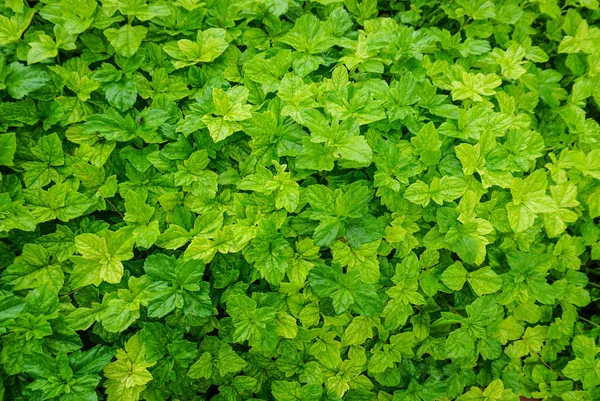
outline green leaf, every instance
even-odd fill
[[[14,133],[8,133],[6,134],[0,135],[0,165],[7,166],[13,166],[13,160],[17,145],[16,144],[16,137]]]
[[[373,334],[371,325],[370,321],[366,318],[361,316],[356,316],[353,320],[348,326],[345,331],[343,336],[342,341],[344,345],[360,345],[364,343],[367,339],[372,338]]]
[[[119,283],[124,272],[122,261],[133,258],[133,254],[132,250],[135,239],[131,236],[131,231],[126,229],[122,229],[115,232],[111,231],[107,231],[104,237],[100,237],[94,234],[84,234],[80,235],[75,238],[75,244],[77,251],[81,256],[73,256],[71,259],[75,266],[71,279],[71,284],[75,287],[80,287],[91,284],[98,285],[103,281],[110,283]]]
[[[288,260],[293,254],[292,248],[289,244],[277,230],[276,226],[270,220],[265,220],[259,227],[255,238],[251,241],[250,246],[246,254],[248,261],[254,264],[255,267],[268,282],[274,285],[278,285],[282,280],[288,265]]]
[[[501,289],[502,285],[502,280],[490,267],[486,267],[469,273],[467,279],[473,290],[477,295],[481,296],[487,294],[491,294]]]
[[[16,99],[21,99],[29,93],[44,87],[50,80],[50,78],[47,73],[34,67],[26,67],[19,63],[12,63],[9,67],[10,72],[6,78],[5,84],[10,95]]]
[[[162,317],[172,312],[175,308],[182,309],[185,314],[200,317],[207,317],[213,315],[213,310],[210,298],[208,297],[206,283],[202,283],[203,268],[202,264],[196,261],[178,261],[173,257],[168,257],[162,254],[155,254],[148,257],[144,264],[144,269],[152,282],[148,290],[148,315],[154,317]]]
[[[501,85],[502,81],[496,74],[473,74],[463,71],[460,80],[452,82],[452,94],[453,100],[461,100],[470,99],[474,101],[483,101],[483,96],[491,96],[495,94],[495,88]]]
[[[205,352],[190,368],[187,374],[190,377],[196,379],[201,378],[210,379],[212,375],[213,371],[213,367],[212,356],[209,352]]]
[[[213,114],[208,114],[202,117],[202,121],[207,125],[214,142],[219,142],[230,136],[235,132],[241,130],[242,126],[237,122],[249,119],[253,115],[249,112],[252,106],[245,104],[249,95],[249,91],[243,86],[237,86],[225,92],[218,88],[213,89],[212,96],[215,109]]]
[[[124,25],[118,29],[110,28],[105,30],[104,34],[119,55],[126,57],[131,57],[135,55],[139,48],[141,43],[145,38],[148,30],[143,26]]]
[[[321,53],[329,48],[333,45],[333,38],[328,34],[324,23],[312,14],[306,14],[299,18],[295,23],[294,27],[279,40],[291,46],[297,51],[312,54],[316,54]]]
[[[206,63],[211,62],[221,55],[227,48],[229,44],[226,38],[227,33],[225,29],[217,28],[210,28],[204,31],[197,30],[196,42],[187,39],[183,39],[176,42],[167,43],[163,48],[164,52],[177,60],[173,64],[176,68],[180,68],[199,63]]]
[[[58,44],[48,35],[43,34],[38,37],[37,41],[32,42],[29,44],[31,48],[27,54],[27,60],[28,64],[38,63],[52,57],[56,57],[58,53]]]
[[[348,266],[348,270],[357,270],[363,282],[371,284],[375,284],[379,281],[380,275],[379,263],[377,259],[377,251],[380,245],[380,241],[376,241],[364,244],[358,249],[353,249],[339,240],[331,248],[334,260],[339,262],[343,266]]]
[[[132,81],[126,80],[128,81],[120,81],[108,87],[106,91],[106,99],[112,106],[122,112],[129,110],[134,105],[137,98],[137,91],[135,85]]]
[[[430,185],[420,181],[410,185],[407,189],[404,196],[410,201],[423,206],[427,206],[431,200],[438,204],[442,205],[445,202],[449,202],[461,196],[465,192],[466,188],[464,181],[459,178],[445,176],[439,179],[436,176],[432,181]]]
[[[454,291],[458,291],[462,289],[467,279],[468,273],[466,269],[463,266],[461,262],[456,262],[451,265],[444,271],[440,277],[443,283],[449,288]]]
[[[59,182],[62,180],[59,168],[64,165],[65,156],[62,147],[61,141],[57,134],[52,134],[41,137],[38,141],[37,145],[31,148],[31,151],[37,160],[22,164],[26,170],[24,178],[26,186],[30,188],[43,187],[52,181]]]
[[[569,378],[582,382],[584,388],[594,388],[598,383],[600,379],[598,372],[598,368],[600,365],[600,360],[595,358],[600,350],[596,345],[594,339],[580,335],[579,335],[574,338],[572,345],[576,358],[568,363],[563,370],[563,373]]]
[[[135,277],[130,277],[128,284],[128,290],[121,290],[118,294],[118,298],[112,298],[107,300],[106,296],[103,301],[107,305],[103,309],[100,318],[103,326],[107,331],[115,333],[123,332],[140,317],[140,307],[148,302],[150,289],[148,281],[143,277],[139,279]]]
[[[23,33],[28,27],[35,13],[35,9],[24,9],[23,12],[18,12],[10,17],[4,15],[0,15],[0,45],[6,45],[18,41],[21,37]]]
[[[307,384],[303,386],[296,382],[280,381],[273,381],[271,388],[273,396],[277,401],[295,401],[300,400],[315,401],[319,400],[322,394],[322,387],[316,384]]]
[[[156,363],[147,359],[145,348],[138,333],[129,339],[125,344],[124,349],[117,350],[116,356],[117,360],[110,363],[104,369],[104,375],[108,379],[104,384],[109,400],[122,401],[134,399],[138,399],[142,391],[146,388],[146,384],[154,378],[147,369]]]
[[[2,275],[2,280],[13,286],[15,290],[19,290],[31,288],[37,288],[40,286],[45,286],[54,291],[58,291],[63,286],[64,280],[64,273],[59,264],[49,254],[44,247],[34,244],[26,244],[23,249],[23,253],[17,257],[12,265],[8,266]]]

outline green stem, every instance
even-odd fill
[[[597,327],[600,327],[600,324],[598,324],[588,319],[584,318],[580,316],[579,319],[583,321],[593,325]]]

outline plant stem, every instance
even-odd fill
[[[583,321],[593,325],[597,327],[600,327],[600,324],[594,322],[590,320],[580,316],[579,319]]]

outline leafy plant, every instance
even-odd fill
[[[0,399],[74,401],[252,400],[303,401],[517,401],[521,399],[580,401],[600,400],[599,303],[600,217],[600,8],[597,0],[175,0],[0,0]]]

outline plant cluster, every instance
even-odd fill
[[[599,0],[0,0],[0,399],[15,401],[198,401],[202,400],[351,401],[518,401],[521,396],[551,401],[600,400],[598,285],[600,250],[600,32]]]

